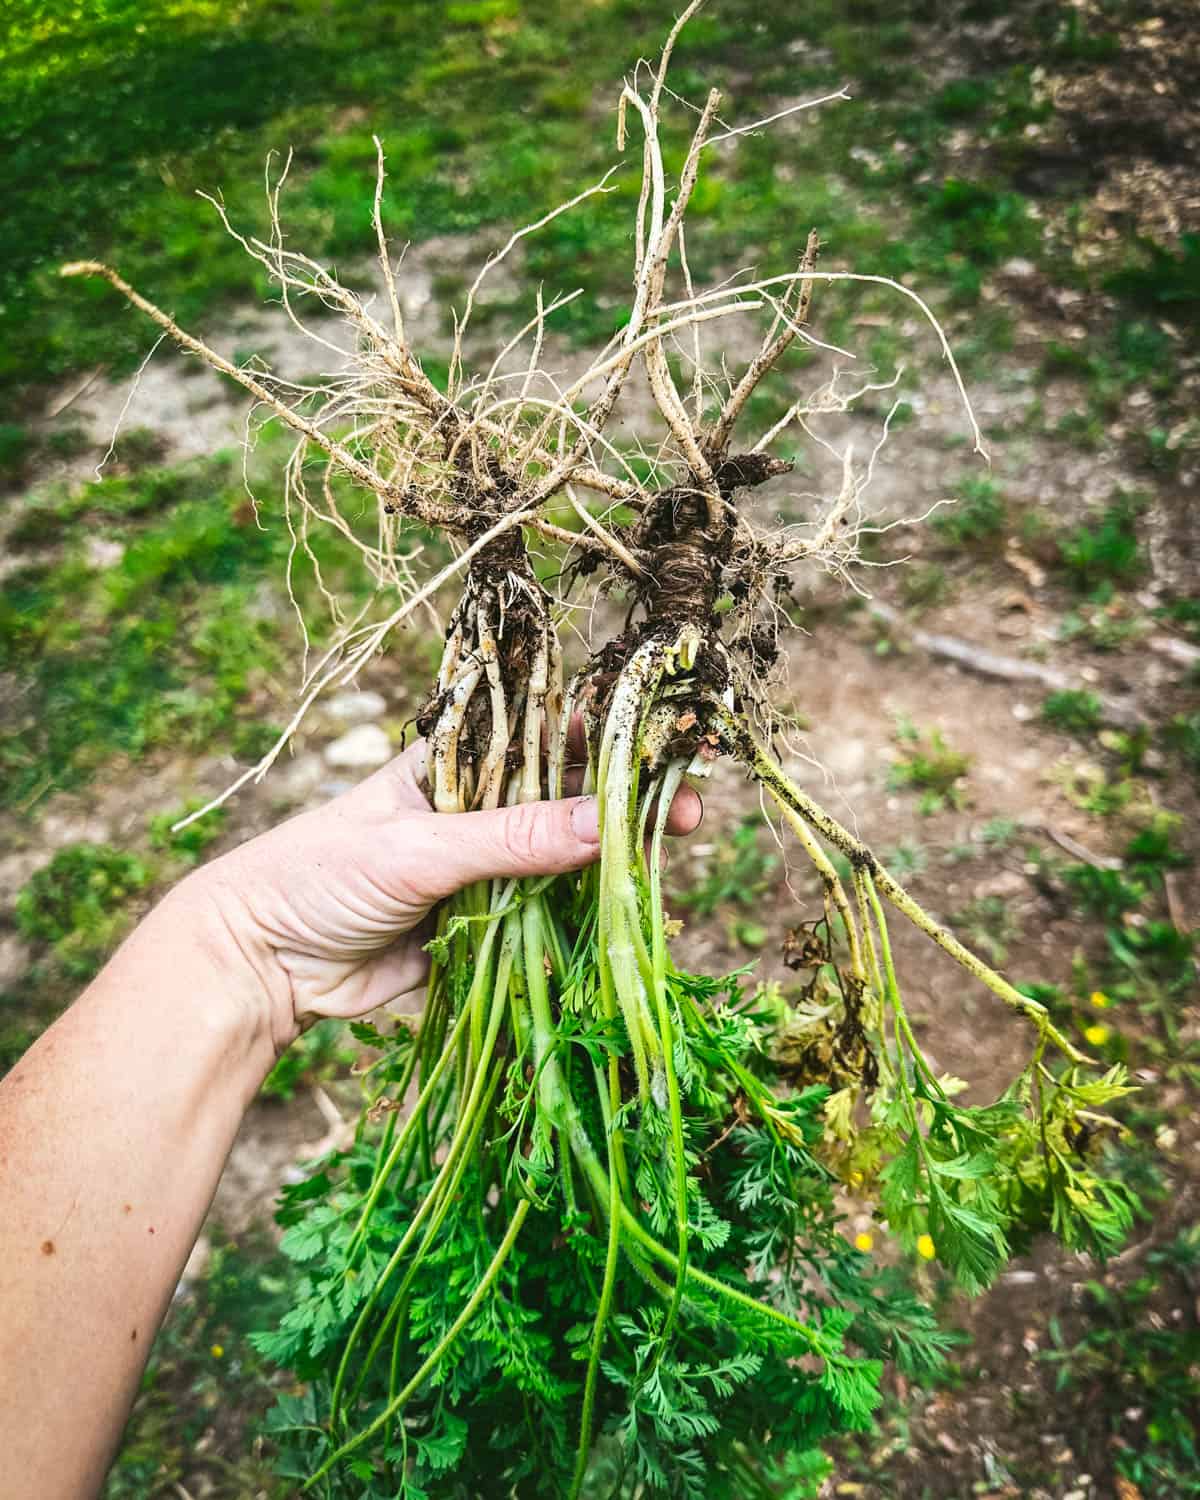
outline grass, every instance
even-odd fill
[[[1119,1285],[1094,1280],[1086,1284],[1087,1327],[1077,1337],[1068,1334],[1056,1320],[1050,1327],[1055,1346],[1044,1357],[1054,1370],[1057,1389],[1073,1394],[1080,1407],[1087,1406],[1084,1423],[1102,1426],[1118,1474],[1148,1500],[1178,1500],[1200,1494],[1200,1442],[1195,1413],[1195,1371],[1200,1358],[1200,1336],[1192,1312],[1196,1274],[1200,1269],[1200,1229],[1186,1227],[1148,1253],[1143,1271]]]
[[[198,799],[190,799],[180,807],[154,815],[150,820],[148,827],[151,846],[156,850],[173,856],[186,864],[194,864],[200,861],[205,851],[220,838],[228,818],[228,809],[224,807],[214,809],[202,819],[176,831],[173,826],[203,805]]]
[[[898,716],[895,737],[902,749],[889,767],[888,786],[894,789],[914,790],[920,793],[917,810],[924,816],[939,812],[948,807],[958,810],[966,804],[963,782],[970,765],[971,757],[950,747],[938,728],[923,732],[903,716]]]
[[[154,876],[151,866],[134,854],[101,844],[77,843],[60,850],[45,867],[35,873],[18,894],[14,912],[17,929],[25,939],[48,947],[66,974],[77,980],[87,980],[97,971],[131,920],[131,909]]]
[[[937,534],[956,548],[993,543],[1003,535],[1007,522],[1007,507],[998,486],[989,478],[968,477],[961,482],[960,493],[954,505],[940,509],[934,514],[931,524]]]
[[[1135,582],[1145,573],[1147,565],[1137,534],[1136,521],[1145,507],[1146,499],[1141,495],[1119,492],[1095,521],[1074,528],[1058,540],[1059,566],[1074,588],[1081,593],[1092,593],[1101,588],[1110,588]]]
[[[0,670],[17,674],[24,687],[18,710],[0,733],[0,804],[27,811],[55,790],[77,788],[116,756],[141,757],[161,748],[230,747],[240,759],[260,753],[271,730],[246,720],[295,650],[294,626],[284,601],[264,612],[260,580],[283,576],[289,540],[280,518],[268,512],[259,526],[231,455],[164,468],[151,468],[88,485],[48,487],[20,501],[9,536],[25,564],[8,576],[0,610]],[[312,543],[324,570],[362,595],[363,583],[350,547],[321,534]],[[314,587],[302,570],[296,581],[308,624],[318,640],[329,629]],[[98,537],[119,544],[117,561],[102,567],[91,562],[86,543]]]
[[[535,217],[615,159],[606,111],[614,79],[652,49],[676,14],[668,0],[623,0],[583,8],[552,0],[532,11],[513,0],[350,4],[350,0],[249,0],[235,10],[221,0],[102,0],[82,26],[69,6],[10,5],[1,39],[0,134],[11,179],[0,249],[0,385],[34,385],[98,365],[127,370],[148,347],[147,332],[98,286],[56,280],[60,262],[87,256],[117,259],[128,276],[189,324],[234,296],[261,295],[265,288],[194,190],[221,190],[235,218],[261,224],[261,169],[269,151],[296,150],[286,212],[295,243],[345,264],[370,253],[369,188],[376,130],[386,141],[391,179],[388,213],[396,241],[503,226]],[[1017,256],[1115,294],[1138,316],[1112,319],[1114,347],[1074,349],[1097,388],[1166,374],[1155,315],[1186,316],[1195,304],[1195,244],[1174,252],[1150,245],[1082,269],[1046,232],[1042,210],[1022,187],[1031,130],[1054,128],[1054,110],[1034,78],[1050,47],[1065,66],[1093,55],[1084,44],[1059,44],[1080,22],[1069,5],[1032,7],[1023,30],[1024,57],[951,59],[949,77],[931,91],[924,56],[933,14],[926,0],[766,7],[725,0],[693,21],[679,49],[679,80],[684,92],[712,75],[739,119],[766,112],[780,100],[852,83],[854,102],[805,116],[777,135],[744,137],[715,156],[696,203],[698,275],[752,258],[789,260],[810,223],[822,228],[828,262],[910,278],[971,312],[982,358],[1010,334],[979,295],[994,268]],[[527,247],[528,282],[584,286],[591,294],[566,308],[560,327],[587,342],[610,331],[623,303],[621,218],[596,201],[557,221]],[[17,426],[0,433],[0,473],[16,479],[42,436]],[[879,300],[861,291],[825,295],[827,332],[839,338],[851,308]],[[986,165],[968,170],[946,145],[956,129],[986,146]],[[631,192],[631,173],[615,178],[618,194]],[[53,212],[44,212],[45,183],[52,183]]]
[[[970,902],[952,915],[952,927],[975,949],[981,950],[993,966],[1002,967],[1007,959],[1009,945],[1020,936],[1020,927],[1008,900],[995,896],[984,896]]]
[[[679,904],[701,917],[709,917],[720,908],[730,904],[749,908],[758,905],[769,890],[778,861],[776,855],[763,851],[761,821],[756,818],[745,818],[737,826],[728,840],[717,847],[708,858],[698,879],[677,897]]]
[[[354,1049],[348,1049],[344,1043],[345,1030],[341,1021],[318,1021],[295,1043],[283,1053],[262,1086],[261,1093],[265,1097],[286,1102],[292,1100],[302,1083],[317,1083],[343,1074],[355,1057]]]
[[[1041,713],[1043,720],[1051,726],[1075,735],[1086,737],[1100,728],[1103,722],[1103,710],[1099,697],[1086,690],[1063,690],[1049,694],[1043,703]]]

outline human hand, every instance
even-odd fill
[[[274,1046],[281,1051],[305,1025],[321,1017],[352,1018],[419,987],[427,969],[425,920],[438,901],[478,879],[554,875],[581,868],[599,857],[596,803],[586,796],[453,815],[433,813],[421,788],[425,743],[419,742],[351,791],[256,838],[203,868],[177,888],[177,900],[196,902],[217,913],[221,927],[252,966],[269,999]],[[686,786],[677,794],[668,819],[668,832],[690,833],[701,819],[698,793]]]

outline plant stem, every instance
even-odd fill
[[[851,861],[854,866],[866,868],[885,897],[922,932],[1009,1006],[1021,1012],[1072,1061],[1088,1065],[1089,1059],[1052,1025],[1045,1007],[1021,993],[935,922],[886,870],[870,850],[789,780],[751,731],[720,702],[712,704],[713,714],[729,749],[746,764],[781,809],[796,814]]]
[[[398,1413],[440,1363],[461,1332],[468,1324],[499,1274],[515,1242],[530,1207],[529,1200],[522,1200],[517,1206],[505,1235],[474,1292],[451,1326],[408,1383],[369,1425],[334,1451],[305,1483],[301,1489],[308,1490],[334,1466],[371,1437]]]

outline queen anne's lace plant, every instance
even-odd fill
[[[864,845],[789,780],[775,757],[771,693],[795,566],[809,559],[853,583],[870,485],[891,414],[866,458],[839,451],[840,482],[805,525],[767,531],[755,522],[746,494],[792,468],[770,449],[796,427],[821,444],[810,419],[887,387],[828,378],[764,433],[742,437],[752,394],[795,344],[828,351],[809,329],[810,297],[823,280],[880,282],[917,305],[942,347],[977,448],[980,434],[943,332],[919,296],[886,278],[818,269],[815,234],[794,269],[696,290],[687,265],[684,219],[706,153],[748,130],[720,124],[715,90],[700,108],[672,194],[659,138],[671,52],[694,3],[671,32],[656,68],[640,68],[619,95],[618,147],[636,132],[643,144],[629,319],[581,374],[561,385],[542,362],[549,321],[574,294],[544,301],[486,367],[468,369],[465,340],[485,277],[525,236],[608,186],[606,179],[516,234],[481,269],[458,316],[446,390],[430,381],[407,337],[382,215],[383,148],[374,199],[384,314],[284,242],[277,181],[269,189],[271,238],[236,237],[269,272],[294,323],[307,296],[340,313],[357,335],[349,365],[323,383],[300,384],[222,359],[102,265],[73,264],[64,273],[102,275],[179,343],[240,384],[297,434],[283,493],[295,560],[310,559],[313,527],[332,526],[356,547],[391,610],[350,620],[309,673],[294,722],[251,775],[263,775],[319,693],[356,675],[396,627],[457,582],[438,678],[422,713],[432,804],[445,814],[562,794],[574,744],[601,809],[602,861],[580,877],[475,885],[441,907],[426,1006],[417,1029],[352,1028],[378,1052],[356,1141],[283,1196],[284,1248],[303,1269],[293,1308],[259,1346],[308,1382],[274,1413],[283,1471],[326,1497],[813,1494],[826,1435],[869,1422],[883,1359],[926,1370],[946,1345],[927,1309],[841,1236],[833,1194],[841,1177],[878,1196],[879,1214],[905,1243],[928,1250],[970,1291],[987,1286],[1014,1249],[1039,1227],[1103,1253],[1129,1225],[1129,1193],[1097,1177],[1078,1148],[1126,1086],[1118,1069],[1098,1078],[1045,1013],[928,916]],[[671,959],[659,873],[665,811],[682,779],[734,760],[790,829],[817,878],[817,916],[792,932],[784,958],[805,978],[803,1003],[788,1007],[776,987],[684,974]],[[924,1058],[902,1002],[887,926],[897,912],[1031,1027],[1030,1062],[995,1104],[965,1107]],[[629,599],[627,623],[566,682],[560,637],[572,611],[612,591]],[[635,381],[645,381],[661,426],[657,446],[621,447],[614,422]],[[705,356],[733,319],[762,322],[758,351],[739,373]],[[422,579],[413,529],[448,542],[453,561]],[[552,590],[530,563],[533,545],[562,553]]]

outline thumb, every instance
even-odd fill
[[[434,816],[429,828],[439,848],[422,883],[436,900],[480,879],[515,878],[566,873],[594,862],[600,853],[597,803],[591,796],[518,804],[493,810]]]

